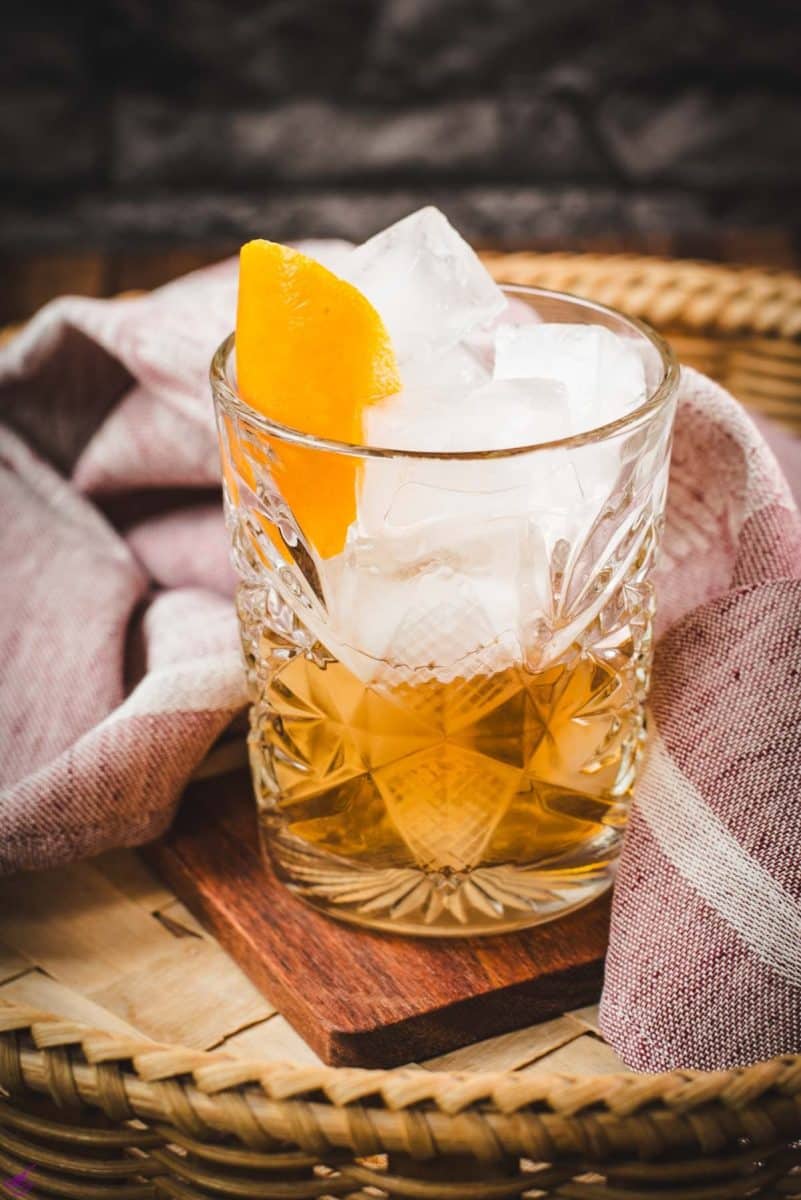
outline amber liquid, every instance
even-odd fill
[[[308,899],[341,918],[402,931],[465,933],[530,924],[585,902],[606,886],[617,854],[643,734],[642,702],[648,674],[650,621],[590,651],[575,647],[559,662],[531,672],[521,664],[493,674],[387,687],[365,683],[320,648],[306,655],[275,631],[243,629],[243,640],[262,659],[255,684],[249,748],[266,843],[280,874]]]

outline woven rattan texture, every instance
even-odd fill
[[[603,1200],[716,1200],[727,1197],[801,1197],[801,1058],[792,1056],[739,1071],[705,1074],[682,1071],[651,1078],[627,1074],[598,1034],[594,1008],[580,1011],[401,1070],[378,1072],[325,1068],[173,896],[127,851],[69,868],[0,882],[0,1196],[97,1198],[344,1197],[360,1200],[400,1197],[439,1200],[524,1196]],[[801,277],[787,273],[623,256],[516,254],[489,258],[498,278],[580,293],[637,314],[670,335],[682,358],[724,382],[746,403],[801,429]],[[241,763],[244,749],[238,739],[216,750],[203,767],[205,776]]]
[[[250,1062],[148,1042],[125,1035],[93,1032],[71,1021],[12,1006],[0,1008],[0,1081],[13,1103],[0,1105],[0,1167],[45,1194],[93,1196],[363,1196],[474,1197],[537,1195],[570,1197],[659,1196],[707,1197],[801,1194],[801,1148],[792,1145],[801,1135],[801,1056],[789,1056],[742,1070],[708,1074],[683,1071],[648,1077],[618,1074],[592,1078],[565,1074],[447,1073],[405,1069],[384,1072]],[[67,1115],[89,1105],[92,1123],[67,1124]],[[47,1094],[59,1115],[30,1102],[31,1094]]]

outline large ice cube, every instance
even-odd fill
[[[467,337],[463,344],[478,361],[482,363],[491,375],[495,357],[495,343],[496,331],[500,325],[513,326],[541,323],[542,318],[533,306],[518,296],[505,294],[505,306],[492,320],[474,328]]]
[[[437,357],[420,360],[411,360],[403,370],[403,394],[407,397],[413,397],[417,408],[423,401],[434,406],[448,404],[452,415],[458,412],[468,394],[492,382],[491,363],[463,343],[459,343]],[[384,410],[397,406],[398,395],[388,398],[380,407]],[[393,446],[405,445],[414,446],[401,432],[405,440],[391,442]]]
[[[570,511],[584,503],[582,488],[567,452],[553,450],[485,459],[409,458],[370,459],[364,462],[358,504],[357,535],[378,540],[418,529],[427,553],[471,535],[487,522],[510,516],[526,518],[536,511],[545,519],[548,513]],[[553,380],[495,381],[455,399],[406,391],[367,411],[366,422],[369,443],[391,448],[444,453],[501,450],[557,440],[571,432],[565,385]]]
[[[474,252],[436,208],[426,207],[394,224],[356,249],[342,268],[342,274],[365,294],[381,315],[388,329],[401,367],[414,359],[420,361],[446,352],[482,323],[490,321],[505,308],[506,299]]]
[[[464,449],[508,449],[558,440],[570,435],[570,417],[567,391],[561,380],[545,377],[531,378],[523,380],[494,380],[469,395],[454,434]]]
[[[526,518],[510,517],[478,521],[444,520],[423,530],[403,531],[371,540],[362,538],[350,543],[341,557],[326,564],[330,588],[329,623],[338,636],[331,648],[360,678],[394,684],[415,678],[451,679],[458,675],[490,674],[523,659],[522,631],[527,621],[547,611],[548,596],[537,590],[536,580],[547,579],[546,547],[540,530]]]
[[[496,331],[494,377],[498,380],[515,380],[546,377],[561,382],[567,390],[572,433],[580,433],[611,421],[631,410],[645,399],[646,387],[644,366],[641,356],[631,342],[598,325],[544,323],[537,325],[500,325]]]
[[[561,381],[552,378],[493,381],[478,365],[461,367],[475,386],[458,389],[456,372],[461,368],[454,365],[453,386],[448,388],[449,376],[436,370],[431,377],[365,410],[364,418],[368,444],[409,450],[442,452],[500,450],[542,443],[568,436],[571,431],[567,389]]]

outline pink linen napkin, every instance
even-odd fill
[[[152,838],[167,827],[186,779],[246,700],[231,598],[233,583],[219,501],[219,466],[207,375],[211,352],[234,323],[237,263],[227,262],[143,297],[108,302],[66,297],[46,306],[0,354],[0,628],[0,652],[4,666],[0,698],[0,871],[47,866]]]
[[[685,371],[674,437],[667,516],[658,571],[657,643],[652,683],[648,756],[638,784],[615,889],[600,1029],[629,1066],[650,1072],[681,1066],[714,1069],[749,1063],[783,1052],[801,1051],[801,522],[777,463],[747,415],[723,390],[694,372]]]
[[[0,648],[0,873],[51,865],[155,837],[168,825],[185,782],[246,699],[231,596],[233,585],[218,495],[218,457],[207,375],[211,353],[234,323],[236,263],[232,260],[189,276],[145,297],[111,301],[65,298],[48,305],[0,353]],[[605,1034],[632,1067],[723,1066],[801,1047],[801,705],[801,523],[776,459],[743,410],[721,389],[689,369],[683,376],[658,594],[659,610],[649,758],[638,792],[616,892],[602,1019]],[[772,433],[786,465],[801,464],[800,442]],[[325,246],[321,254],[334,266],[338,247]]]

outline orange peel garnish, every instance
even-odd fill
[[[353,443],[362,442],[365,408],[400,389],[401,384],[391,340],[378,313],[359,290],[301,252],[276,243],[256,239],[241,249],[236,336],[236,366],[239,395],[251,406],[277,422],[318,437]],[[273,476],[304,537],[322,558],[341,552],[348,527],[355,518],[359,459],[270,437]]]

